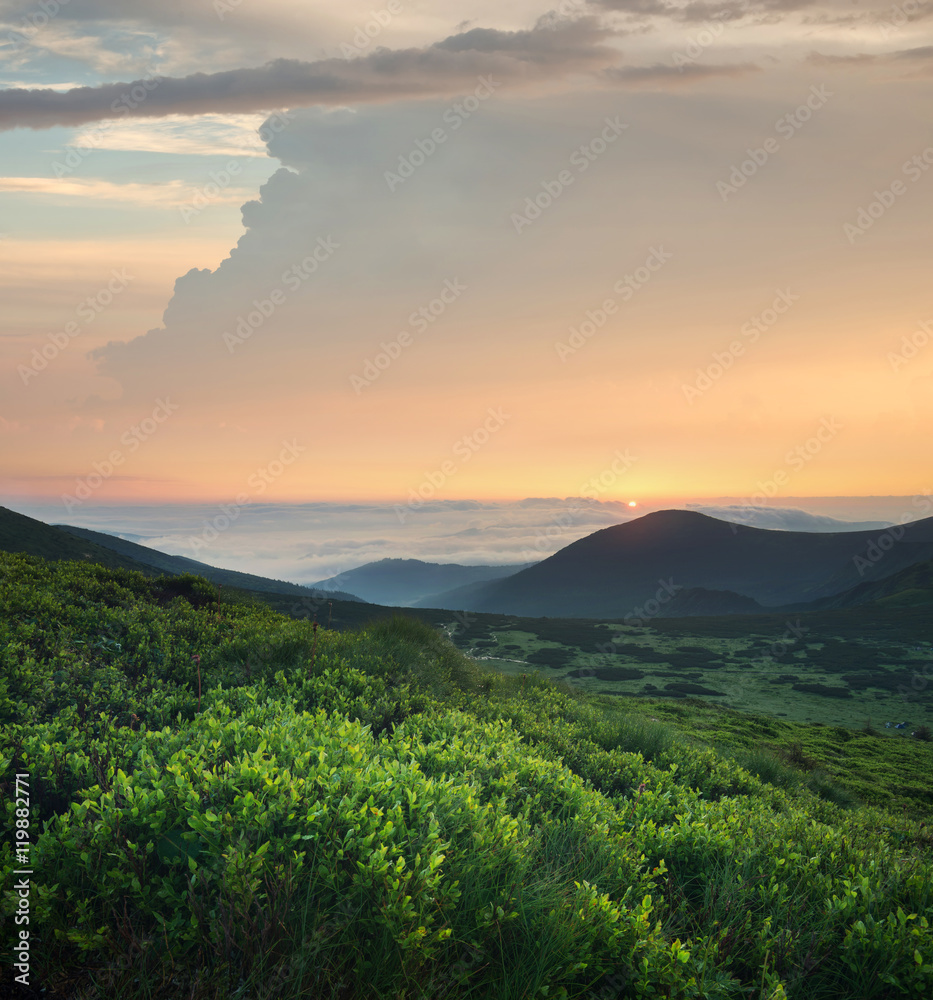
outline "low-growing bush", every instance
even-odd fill
[[[568,672],[566,677],[581,678],[593,677],[603,681],[617,681],[638,680],[644,677],[645,673],[636,667],[603,667],[579,668]]]
[[[574,657],[574,652],[563,647],[545,647],[529,653],[525,658],[527,663],[544,665],[554,669],[558,669],[567,665]]]
[[[670,682],[665,685],[665,689],[672,692],[688,695],[695,695],[721,697],[725,696],[725,692],[720,692],[710,689],[698,684],[686,681]]]
[[[681,724],[710,704],[683,696],[677,704],[621,705],[535,676],[484,673],[434,628],[406,618],[384,620],[355,633],[332,633],[312,623],[289,621],[260,606],[225,601],[196,579],[159,581],[91,566],[0,554],[0,782],[8,827],[17,823],[11,775],[30,775],[32,965],[37,984],[72,1000],[299,1000],[506,998],[728,1000],[828,997],[856,1000],[928,997],[933,991],[933,841],[920,821],[859,805],[801,745],[728,754],[632,708],[646,707]],[[9,836],[0,841],[4,877],[2,951],[8,968],[19,895],[9,887],[22,863]],[[845,750],[884,743],[926,754],[925,746],[854,733]],[[594,643],[606,630],[585,626]]]
[[[799,682],[792,685],[793,690],[819,695],[824,697],[839,698],[852,698],[852,693],[848,687],[830,686],[817,683],[807,683]]]

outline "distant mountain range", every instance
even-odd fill
[[[350,623],[399,607],[419,608],[433,619],[445,609],[536,617],[609,619],[781,614],[843,610],[871,604],[878,608],[905,609],[933,606],[933,517],[883,530],[823,533],[762,529],[727,522],[693,511],[661,511],[593,533],[540,562],[522,567],[433,564],[417,560],[387,559],[365,565],[309,587],[215,567],[180,556],[171,556],[105,533],[69,526],[52,526],[0,507],[0,550],[99,563],[108,567],[141,571],[148,575],[194,573],[223,586],[252,591],[283,603],[296,596],[324,598],[334,602],[334,615]],[[352,584],[354,594],[328,588]],[[459,586],[431,594],[452,581]]]
[[[310,585],[326,591],[336,587],[349,588],[363,599],[373,603],[403,607],[423,605],[423,601],[431,595],[466,586],[487,583],[513,574],[534,564],[484,565],[437,564],[414,559],[388,558],[364,565]]]
[[[51,559],[69,559],[94,562],[112,568],[136,570],[147,574],[162,573],[173,575],[190,573],[201,576],[216,584],[264,593],[300,596],[326,596],[336,600],[361,601],[357,596],[343,593],[322,594],[312,588],[246,573],[216,568],[198,561],[179,556],[173,556],[105,533],[83,528],[63,525],[50,525],[0,506],[0,551],[21,552]]]
[[[910,566],[881,580],[864,582],[840,593],[813,601],[776,607],[766,607],[751,598],[729,591],[715,591],[702,588],[691,588],[680,591],[660,610],[661,617],[717,616],[730,614],[799,613],[853,608],[873,602],[891,608],[933,605],[933,560],[927,560]]]
[[[851,608],[870,603],[874,603],[891,608],[920,606],[933,604],[933,560],[927,560],[912,565],[880,580],[866,581],[838,594],[812,602],[803,607],[788,610],[830,610]]]
[[[565,547],[545,560],[502,580],[466,586],[422,599],[416,606],[531,616],[611,618],[724,614],[827,607],[845,607],[886,596],[892,583],[872,589],[872,585],[933,557],[933,517],[881,530],[822,533],[761,529],[719,520],[694,511],[672,510],[656,512],[594,533]]]

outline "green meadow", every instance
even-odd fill
[[[427,622],[397,616],[341,630],[283,615],[261,600],[219,589],[199,577],[157,577],[91,564],[0,553],[0,780],[8,832],[2,839],[4,995],[15,996],[13,943],[24,925],[29,931],[29,989],[66,1000],[288,1000],[292,998],[549,998],[720,998],[732,1000],[929,998],[933,993],[933,743],[882,727],[907,714],[916,733],[929,718],[929,693],[919,682],[899,693],[904,678],[925,677],[922,627],[899,629],[897,641],[865,618],[861,645],[832,618],[807,618],[809,631],[773,656],[779,632],[737,619],[704,625],[537,622],[494,616]],[[16,812],[16,778],[27,775],[29,806]],[[10,889],[28,853],[28,895]],[[29,829],[28,852],[16,854],[16,829]],[[845,696],[793,685],[845,688]],[[749,668],[766,653],[780,662]]]
[[[892,629],[860,627],[873,612],[859,608],[840,612],[782,616],[731,616],[724,618],[657,619],[639,626],[568,619],[511,619],[506,616],[475,615],[450,625],[448,632],[458,647],[497,669],[511,673],[536,670],[544,676],[592,693],[632,699],[677,699],[694,696],[725,708],[764,713],[791,721],[850,727],[868,727],[902,739],[933,724],[933,643],[929,641],[928,608],[903,613],[904,625],[892,638]],[[893,729],[906,721],[904,730]]]

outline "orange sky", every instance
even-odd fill
[[[513,75],[479,95],[480,83],[448,93],[442,71],[419,99],[347,101],[348,108],[294,107],[259,157],[254,131],[264,115],[222,112],[122,122],[67,177],[55,177],[78,127],[0,132],[9,167],[0,182],[0,206],[8,219],[0,242],[2,497],[112,500],[396,499],[421,491],[440,498],[577,496],[598,481],[600,499],[907,495],[929,488],[930,428],[933,415],[933,299],[929,281],[929,232],[933,223],[933,138],[929,135],[930,70],[917,45],[917,26],[885,30],[881,13],[854,31],[826,4],[826,19],[814,34],[793,13],[769,25],[741,18],[689,64],[705,72],[676,71],[699,28],[673,18],[647,18],[640,36],[545,33],[550,70],[541,77]],[[250,40],[248,19],[224,25],[231,49],[210,65],[193,37],[165,56],[165,71],[222,70],[289,52],[288,28],[319,31],[335,47],[362,15],[350,4],[342,16],[320,5],[275,5],[265,36]],[[102,29],[80,70],[37,55],[8,86],[134,79],[133,67],[108,70]],[[439,10],[505,32],[532,26],[543,9],[441,4]],[[391,27],[386,45],[432,46],[453,28],[419,13]]]

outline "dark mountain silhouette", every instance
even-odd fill
[[[423,598],[466,585],[485,583],[511,575],[533,564],[528,563],[499,566],[486,565],[468,566],[457,564],[439,564],[413,559],[394,558],[371,562],[333,577],[313,583],[313,587],[328,590],[335,587],[348,588],[366,600],[374,603],[399,606],[418,606]]]
[[[712,590],[698,587],[685,589],[677,592],[663,608],[664,617],[716,616],[730,614],[761,614],[766,609],[754,599],[731,591]]]
[[[151,576],[153,569],[126,555],[122,555],[87,539],[82,539],[58,528],[0,506],[0,550],[13,553],[20,552],[53,560],[71,560],[97,563],[111,569],[124,569],[147,572]]]
[[[927,560],[908,567],[880,580],[867,581],[840,593],[804,605],[789,607],[787,611],[810,611],[851,608],[876,601],[888,607],[911,607],[933,604],[933,560]]]
[[[933,605],[933,560],[927,560],[908,567],[880,580],[864,582],[840,593],[813,601],[767,609],[753,599],[730,591],[714,591],[701,588],[691,588],[679,591],[663,609],[663,617],[716,616],[730,614],[760,614],[764,612],[799,613],[853,608],[876,602],[890,608]]]
[[[502,580],[435,595],[418,603],[425,606],[548,617],[637,618],[689,613],[671,606],[677,595],[696,587],[709,591],[732,591],[737,598],[750,598],[769,610],[808,603],[884,578],[933,556],[933,517],[881,530],[821,533],[761,529],[722,521],[693,511],[666,510],[596,532],[568,546],[539,563]]]

